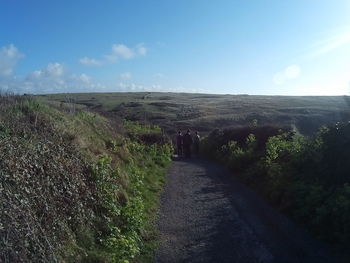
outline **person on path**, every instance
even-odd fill
[[[193,139],[194,143],[194,152],[197,157],[199,154],[200,139],[200,135],[199,135],[198,131],[195,132],[194,141]]]
[[[181,131],[178,131],[178,134],[176,138],[177,148],[177,153],[180,158],[183,154],[183,136]]]
[[[193,141],[190,130],[188,129],[186,133],[183,138],[183,145],[185,157],[190,158],[191,156],[191,148]]]

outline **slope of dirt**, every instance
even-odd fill
[[[207,161],[193,160],[175,160],[169,170],[167,181],[162,197],[159,218],[160,246],[156,256],[156,263],[175,262],[265,262],[308,262],[338,262],[329,254],[326,246],[313,239],[302,229],[272,208],[253,192],[239,182],[223,168]]]

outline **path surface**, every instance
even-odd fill
[[[296,262],[318,263],[325,262],[337,262],[328,255],[327,250],[323,245],[309,237],[306,233],[272,208],[252,191],[240,183],[223,168],[215,164],[200,160],[175,160],[169,170],[167,181],[161,200],[161,206],[159,218],[159,225],[161,244],[156,257],[156,263],[175,262],[186,262],[190,263],[203,262],[237,262],[258,263],[273,262],[283,263]]]

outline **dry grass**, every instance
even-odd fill
[[[93,216],[94,187],[89,182],[89,169],[81,156],[72,145],[68,136],[56,132],[53,125],[49,123],[45,110],[46,109],[27,96],[12,96],[7,94],[2,96],[0,100],[0,109],[1,113],[0,122],[0,195],[1,205],[0,226],[0,259],[4,262],[56,262],[60,261],[58,252],[64,242],[71,239],[79,225],[87,225]]]
[[[283,96],[258,96],[236,95],[193,94],[175,93],[88,93],[84,94],[69,94],[76,107],[88,109],[120,118],[159,125],[170,134],[174,134],[179,129],[184,130],[188,128],[198,130],[204,135],[217,128],[225,128],[249,125],[255,118],[259,125],[295,126],[302,134],[313,134],[320,126],[350,119],[349,97],[345,96],[331,96],[327,97],[307,96],[303,97]],[[57,104],[66,103],[66,94],[56,94],[54,95],[45,95],[38,97],[42,100]]]

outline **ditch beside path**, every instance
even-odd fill
[[[220,166],[210,162],[198,159],[184,160],[179,159],[174,161],[167,174],[167,181],[161,199],[161,206],[159,214],[158,225],[160,236],[160,246],[156,256],[156,263],[173,263],[177,262],[192,263],[200,262],[205,263],[226,262],[263,263],[267,262],[286,263],[308,262],[307,263],[336,262],[328,253],[325,246],[312,238],[304,231],[274,209],[252,191],[237,180],[225,169]]]

